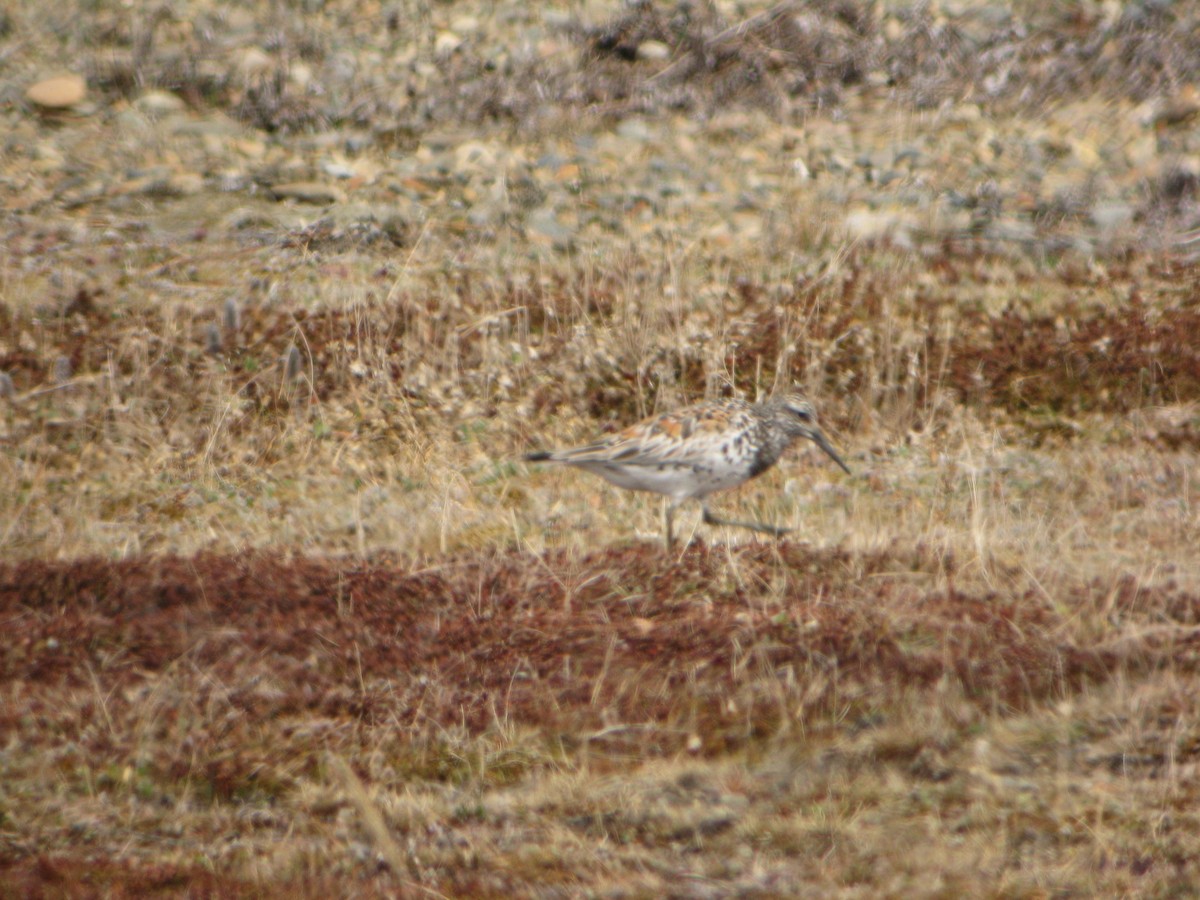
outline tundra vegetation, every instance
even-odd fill
[[[1200,294],[1200,10],[1193,4],[577,2],[555,4],[225,0],[160,5],[97,1],[11,5],[0,14],[0,203],[0,894],[7,896],[1066,897],[1187,896],[1200,881]],[[800,389],[854,473],[851,477],[806,445],[713,507],[795,530],[784,539],[700,526],[686,547],[662,549],[658,498],[520,460],[534,447],[570,445],[686,402]],[[684,508],[675,523],[687,538],[699,515]]]

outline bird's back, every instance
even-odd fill
[[[701,496],[739,484],[763,469],[756,464],[764,421],[757,408],[739,399],[707,402],[654,416],[593,443],[569,449],[527,455],[528,460],[560,462],[594,472],[620,487],[661,493],[681,499]]]

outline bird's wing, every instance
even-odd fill
[[[718,441],[704,440],[711,432],[709,420],[705,418],[706,406],[664,414],[644,421],[588,445],[554,452],[552,459],[572,465],[604,464],[609,463],[627,466],[687,465],[704,462]]]

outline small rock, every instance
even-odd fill
[[[1200,94],[1195,85],[1188,85],[1184,86],[1177,94],[1161,107],[1157,111],[1154,117],[1154,125],[1161,128],[1174,126],[1186,123],[1200,113]]]
[[[64,109],[72,107],[82,102],[86,95],[86,83],[82,77],[74,75],[66,75],[48,79],[35,83],[27,89],[25,96],[28,101],[45,109]]]
[[[973,124],[982,120],[982,111],[978,105],[973,103],[962,103],[950,113],[949,121],[955,124],[966,125]]]
[[[219,355],[223,350],[221,332],[218,326],[214,323],[209,323],[205,331],[205,336],[206,352],[211,355]]]
[[[323,172],[331,177],[344,180],[354,177],[357,173],[353,167],[343,162],[335,160],[330,160],[322,163],[321,168]]]
[[[852,162],[844,155],[836,151],[830,151],[826,156],[823,162],[824,168],[831,173],[845,173],[851,171],[853,167]]]
[[[220,112],[214,112],[203,118],[195,119],[182,117],[172,122],[169,129],[172,135],[201,138],[214,154],[220,153],[225,145],[224,141],[239,137],[243,132],[242,126]]]
[[[486,229],[496,227],[504,221],[508,205],[494,202],[489,199],[485,199],[472,205],[467,215],[467,220],[475,229]]]
[[[1132,136],[1124,146],[1125,158],[1129,166],[1138,169],[1144,169],[1153,165],[1158,158],[1159,152],[1158,140],[1156,135],[1144,132]]]
[[[551,37],[539,41],[536,45],[537,58],[544,60],[557,59],[563,59],[577,50],[564,41]]]
[[[866,241],[872,241],[889,238],[901,245],[907,245],[911,239],[912,223],[905,212],[893,209],[879,210],[860,208],[850,212],[846,217],[844,224],[847,232],[855,239]]]
[[[564,249],[569,246],[574,236],[573,231],[562,224],[553,208],[545,206],[531,212],[526,221],[530,239],[538,243],[549,244],[558,249]]]
[[[170,180],[170,186],[177,196],[192,196],[202,193],[205,187],[205,178],[198,172],[181,172],[173,176]]]
[[[141,94],[134,102],[134,107],[143,114],[152,117],[161,117],[183,110],[185,106],[183,100],[176,95],[166,91],[152,90]]]
[[[1093,170],[1099,168],[1103,162],[1096,146],[1093,142],[1081,139],[1069,139],[1069,144],[1074,160],[1086,169]]]
[[[1028,221],[1014,217],[1006,217],[996,219],[988,224],[984,231],[984,236],[991,240],[1024,244],[1032,244],[1037,240],[1038,234],[1035,225]]]
[[[357,202],[355,203],[339,203],[332,206],[320,221],[332,227],[336,232],[341,233],[357,226],[366,226],[373,225],[383,220],[390,211],[389,207],[379,207],[366,203]]]
[[[434,52],[436,57],[441,58],[446,58],[452,54],[461,47],[464,41],[459,35],[452,31],[448,30],[444,30],[439,32],[435,38],[434,45]]]
[[[73,370],[70,359],[65,356],[58,356],[54,361],[52,373],[52,379],[55,384],[63,384],[70,380],[73,374]]]
[[[616,129],[617,133],[622,139],[639,142],[645,142],[650,140],[652,136],[650,128],[642,118],[633,116],[621,120]]]
[[[241,207],[234,210],[222,218],[220,225],[223,229],[233,232],[255,230],[272,230],[282,227],[300,227],[302,222],[298,216],[296,222],[286,222],[281,224],[277,215],[255,207]]]
[[[283,363],[285,380],[289,382],[296,381],[300,376],[302,372],[301,366],[302,364],[301,355],[297,347],[294,344],[289,346],[288,350],[281,361]]]
[[[295,62],[290,65],[287,73],[287,77],[290,84],[298,90],[302,92],[308,90],[313,78],[313,70],[308,64],[300,62]]]
[[[495,173],[498,164],[499,154],[499,147],[491,143],[476,141],[468,141],[455,148],[454,155],[454,168],[456,172],[473,171]]]
[[[1092,222],[1102,231],[1111,232],[1127,227],[1133,221],[1135,210],[1131,205],[1122,203],[1103,203],[1095,205],[1091,211]]]
[[[239,330],[241,318],[239,304],[235,298],[231,297],[224,302],[222,318],[224,327],[229,333],[235,333]]]
[[[166,197],[177,197],[194,196],[202,192],[204,185],[204,178],[198,173],[185,173],[172,174],[165,178],[153,179],[148,179],[140,192],[149,196]]]
[[[236,57],[235,68],[237,73],[246,79],[251,79],[267,72],[273,64],[272,59],[266,52],[257,47],[248,47]]]
[[[48,140],[35,145],[32,156],[31,167],[33,171],[41,173],[53,173],[61,170],[66,163],[66,159],[61,150]]]
[[[240,154],[250,159],[256,160],[261,159],[265,156],[267,148],[264,142],[254,138],[248,137],[240,139],[234,141],[232,145]]]
[[[638,59],[646,61],[664,61],[670,58],[672,53],[670,46],[663,42],[654,40],[647,40],[638,45],[636,53]]]
[[[347,198],[345,192],[335,186],[317,182],[304,181],[287,183],[270,187],[269,191],[272,197],[277,200],[293,199],[302,202],[323,205],[345,202]]]

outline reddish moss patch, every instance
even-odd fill
[[[308,714],[425,728],[432,722],[484,732],[499,714],[516,723],[573,736],[617,719],[703,733],[710,750],[725,749],[778,727],[778,698],[763,689],[764,679],[790,679],[804,715],[826,712],[836,703],[932,685],[949,675],[982,704],[1021,705],[1106,676],[1118,662],[1111,654],[1067,642],[1063,621],[1034,595],[926,593],[876,573],[923,567],[921,560],[754,545],[731,551],[695,545],[679,561],[643,544],[602,550],[577,560],[558,552],[539,559],[519,553],[453,558],[432,569],[410,569],[383,559],[369,563],[265,554],[19,563],[0,568],[0,616],[12,637],[0,652],[0,682],[30,685],[30,702],[99,682],[109,691],[142,683],[183,661],[229,688],[221,698],[256,722]],[[236,794],[240,781],[216,759],[211,777],[217,794]],[[1142,594],[1142,602],[1177,611],[1196,599]],[[1078,602],[1098,602],[1102,587],[1079,586]],[[19,727],[18,710],[9,710],[4,727]],[[199,697],[213,689],[200,678]]]
[[[365,562],[267,553],[56,562],[34,561],[0,565],[0,623],[9,638],[0,645],[0,732],[17,736],[26,754],[43,754],[65,791],[100,792],[143,812],[179,803],[271,807],[303,781],[321,784],[328,754],[387,762],[378,773],[359,772],[381,785],[471,777],[463,739],[500,751],[486,762],[487,778],[497,784],[578,751],[596,772],[688,749],[709,755],[745,749],[796,721],[814,733],[833,722],[874,722],[924,695],[934,704],[950,682],[983,711],[1071,695],[1120,671],[1194,671],[1200,662],[1195,636],[1159,634],[1114,648],[1081,646],[1071,640],[1073,619],[1108,609],[1125,619],[1189,621],[1200,599],[1170,585],[1058,583],[1053,605],[1040,592],[933,589],[946,562],[925,548],[858,554],[786,544],[726,548],[696,544],[678,558],[650,545],[615,546],[583,556],[505,552],[455,556],[427,566],[381,557]],[[256,884],[181,866],[98,861],[84,855],[38,856],[22,847],[1,858],[0,884],[15,896],[130,897],[174,892],[306,896],[343,891],[344,881]],[[444,886],[456,895],[503,896],[525,883],[506,874],[455,868]],[[404,886],[395,876],[374,868],[368,876],[376,891]],[[64,850],[77,846],[67,826],[51,835]]]
[[[1200,308],[1176,308],[1157,311],[1135,301],[1118,308],[1088,311],[1068,307],[1055,316],[1028,316],[1013,308],[996,317],[966,316],[947,354],[948,379],[966,402],[990,401],[1015,410],[1031,408],[1073,412],[1098,410],[1120,412],[1152,404],[1180,402],[1200,392]]]
[[[249,896],[261,898],[318,898],[341,895],[346,889],[346,881],[317,877],[294,881],[254,882],[220,875],[203,868],[112,861],[57,855],[40,855],[6,865],[0,860],[0,896],[29,898],[106,898],[112,900],[170,896],[207,897]],[[355,885],[355,896],[371,897],[396,896],[384,883],[363,881]]]

